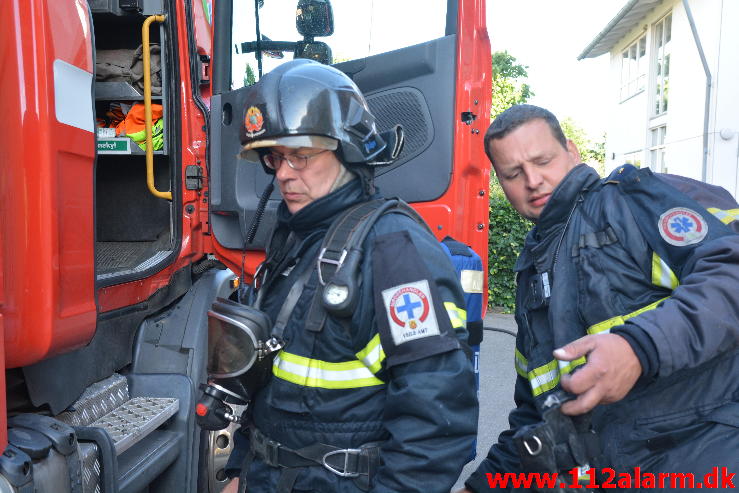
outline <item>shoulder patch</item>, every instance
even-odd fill
[[[431,291],[427,279],[391,287],[382,291],[382,296],[392,336],[395,344],[399,345],[412,340],[438,335],[440,331],[435,312]]]
[[[708,232],[708,224],[700,214],[689,208],[676,207],[668,210],[661,215],[658,222],[658,230],[663,239],[668,243],[675,246],[684,246],[698,243],[704,239]]]

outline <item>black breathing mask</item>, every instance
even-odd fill
[[[203,394],[196,408],[197,421],[202,428],[212,430],[224,429],[231,422],[240,423],[241,417],[235,415],[228,404],[248,405],[253,395],[265,385],[271,374],[273,356],[284,346],[284,342],[279,338],[271,334],[272,322],[266,314],[257,308],[218,297],[208,313],[208,348],[207,369],[209,377],[208,385],[202,385]]]

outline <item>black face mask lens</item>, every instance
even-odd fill
[[[253,366],[260,356],[260,351],[270,336],[271,323],[266,314],[252,307],[224,299],[218,299],[213,305],[212,309],[208,313],[208,354],[207,369],[210,376],[218,379],[234,377],[244,374]]]
[[[257,356],[254,335],[250,332],[249,328],[238,322],[216,313],[209,313],[208,320],[208,356],[207,369],[209,374],[217,378],[236,376],[246,371],[254,362]]]

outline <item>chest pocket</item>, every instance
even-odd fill
[[[637,277],[627,268],[629,257],[628,253],[622,247],[615,232],[612,227],[608,226],[600,231],[581,234],[571,253],[577,272],[577,303],[579,314],[585,325],[589,327],[603,320],[625,313],[625,308],[623,302],[623,295],[629,283]]]

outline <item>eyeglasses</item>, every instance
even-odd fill
[[[267,167],[273,170],[278,171],[284,161],[286,161],[289,167],[295,170],[301,170],[306,167],[310,159],[323,153],[328,151],[328,149],[324,149],[312,154],[290,154],[284,155],[274,152],[262,155],[262,160]]]

